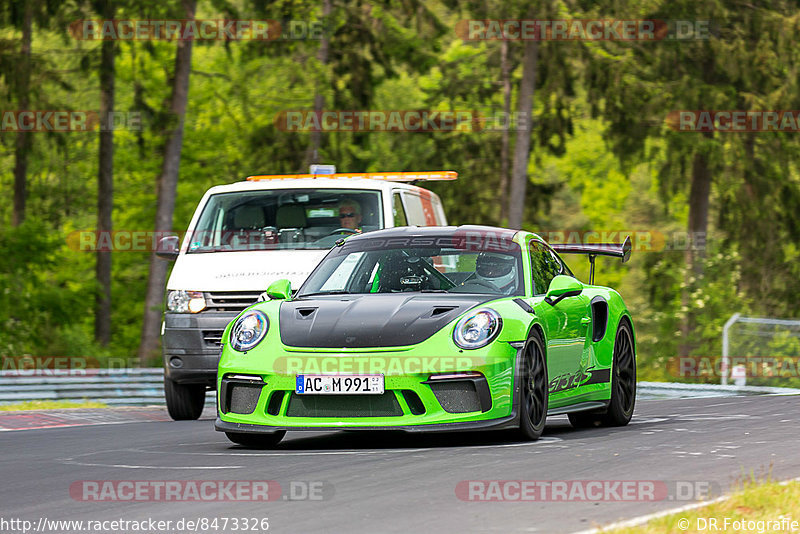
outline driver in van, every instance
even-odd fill
[[[347,197],[339,203],[338,211],[338,215],[340,223],[340,227],[361,232],[361,227],[362,217],[360,204],[356,201]]]

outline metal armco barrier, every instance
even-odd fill
[[[43,374],[9,371],[0,371],[0,404],[10,404],[37,400],[80,401],[96,401],[112,406],[137,405],[164,405],[163,378],[163,368],[145,368],[141,369],[105,369],[77,371],[49,372]],[[773,387],[743,387],[700,384],[639,382],[637,394],[639,399],[705,397],[769,394],[800,394],[800,389]],[[208,391],[205,405],[213,407],[215,400],[213,391]]]
[[[71,401],[77,402],[88,401],[100,402],[111,406],[134,405],[164,405],[163,368],[144,368],[140,369],[90,369],[78,371],[48,371],[36,373],[23,371],[0,371],[0,404],[10,404],[38,400]],[[209,391],[205,403],[214,405],[214,391]]]

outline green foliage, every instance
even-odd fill
[[[678,353],[681,319],[694,313],[696,355],[719,355],[721,327],[732,313],[790,317],[800,315],[796,295],[800,285],[800,175],[796,163],[800,145],[792,134],[716,134],[712,139],[671,130],[663,119],[673,109],[798,109],[796,24],[783,1],[768,7],[654,0],[647,2],[545,2],[538,18],[710,18],[733,21],[709,41],[645,43],[541,42],[524,228],[540,232],[569,231],[640,232],[655,238],[657,248],[635,249],[629,265],[599,258],[595,280],[618,289],[633,312],[640,357],[640,379],[670,379],[667,362]],[[284,110],[312,110],[316,93],[324,98],[326,108],[349,110],[469,110],[490,118],[503,110],[499,42],[463,42],[453,32],[456,22],[469,18],[521,18],[532,5],[519,2],[335,2],[328,25],[330,52],[327,64],[316,58],[320,41],[210,42],[195,45],[174,225],[183,231],[205,189],[256,174],[301,171],[310,133],[281,131],[275,117]],[[70,233],[93,229],[96,217],[97,133],[34,133],[28,173],[28,223],[10,228],[15,133],[0,134],[0,292],[0,355],[132,356],[139,344],[149,251],[126,251],[113,254],[112,345],[102,349],[93,342],[94,255],[67,244]],[[489,127],[466,131],[414,132],[329,132],[322,135],[320,159],[345,171],[454,169],[460,173],[458,182],[428,185],[443,198],[450,223],[500,224],[500,130]],[[115,132],[113,228],[124,231],[149,231],[153,226],[165,120],[160,111],[169,97],[175,45],[168,42],[119,42],[116,69],[116,109],[141,113],[143,129]],[[61,29],[50,31],[35,23],[32,105],[45,109],[99,109],[99,42],[66,40]],[[710,233],[702,277],[695,279],[687,271],[680,236],[686,227],[691,158],[700,149],[708,154],[714,170],[711,202]],[[322,5],[315,2],[249,2],[200,2],[197,16],[319,20]],[[18,53],[19,32],[6,14],[0,23],[0,109],[15,109],[13,66]],[[131,2],[120,8],[120,18],[159,18],[170,8],[151,2]],[[521,74],[522,43],[512,42],[512,110]],[[59,10],[58,18],[96,18],[87,6]],[[768,350],[795,351],[797,338],[774,337]],[[566,258],[578,276],[585,280],[589,270],[581,258]]]

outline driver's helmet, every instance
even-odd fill
[[[516,259],[512,256],[503,254],[487,253],[480,253],[476,260],[476,273],[477,277],[491,283],[502,290],[516,281]]]

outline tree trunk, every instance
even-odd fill
[[[99,136],[98,199],[97,231],[105,233],[112,231],[113,189],[113,168],[114,134],[110,118],[114,108],[115,88],[115,41],[106,39],[101,46],[100,83],[101,103],[100,107],[101,125]],[[111,282],[112,254],[109,249],[96,252],[96,277],[99,287],[95,299],[95,340],[103,346],[107,346],[111,338]],[[113,20],[116,9],[111,0],[105,0],[102,10],[102,15],[105,20]]]
[[[184,40],[177,43],[174,78],[170,109],[172,117],[171,128],[165,135],[166,141],[162,169],[157,184],[157,205],[155,223],[156,232],[171,232],[182,146],[184,122],[188,96],[192,48],[192,40]],[[160,324],[168,264],[157,258],[153,249],[150,258],[150,266],[146,297],[141,341],[137,357],[141,365],[156,356],[159,348]],[[186,12],[186,20],[194,20],[195,14],[196,0],[184,0],[183,5]]]
[[[500,219],[499,223],[503,226],[508,217],[508,195],[509,173],[509,152],[510,130],[512,122],[510,115],[511,111],[511,90],[509,46],[507,39],[501,42],[501,77],[503,88],[503,112],[506,120],[506,124],[502,126],[501,139],[500,172],[500,189],[499,193]]]
[[[523,73],[518,96],[518,108],[521,116],[525,121],[525,125],[518,125],[514,151],[513,166],[510,187],[508,219],[508,228],[517,229],[522,228],[526,197],[527,174],[532,126],[532,107],[536,81],[536,74],[538,50],[538,41],[530,40],[525,42],[523,61]]]
[[[323,71],[328,63],[329,51],[329,46],[328,25],[330,22],[331,4],[331,0],[323,0],[323,19],[324,29],[317,56]],[[300,170],[301,174],[307,172],[310,164],[319,163],[319,151],[321,144],[321,136],[322,132],[317,130],[310,131],[310,142],[305,154],[303,166]],[[314,111],[317,117],[319,117],[324,107],[324,96],[317,90],[314,97]]]
[[[687,272],[698,281],[703,275],[703,262],[705,258],[705,252],[712,176],[707,153],[702,149],[694,154],[692,165],[692,175],[689,198],[688,231],[688,246],[685,252]],[[681,326],[682,338],[678,354],[683,357],[689,356],[694,345],[691,341],[695,327],[696,318],[690,298],[691,289],[697,281],[682,292],[682,306],[689,310],[684,317]],[[704,136],[708,138],[712,136],[710,132],[705,132]]]
[[[12,223],[16,227],[24,222],[26,214],[27,186],[27,174],[28,158],[32,143],[31,132],[19,131],[16,136],[14,176],[14,191]],[[23,25],[20,67],[18,73],[18,111],[27,111],[30,104],[29,94],[31,73],[32,10],[31,2],[25,2]]]

